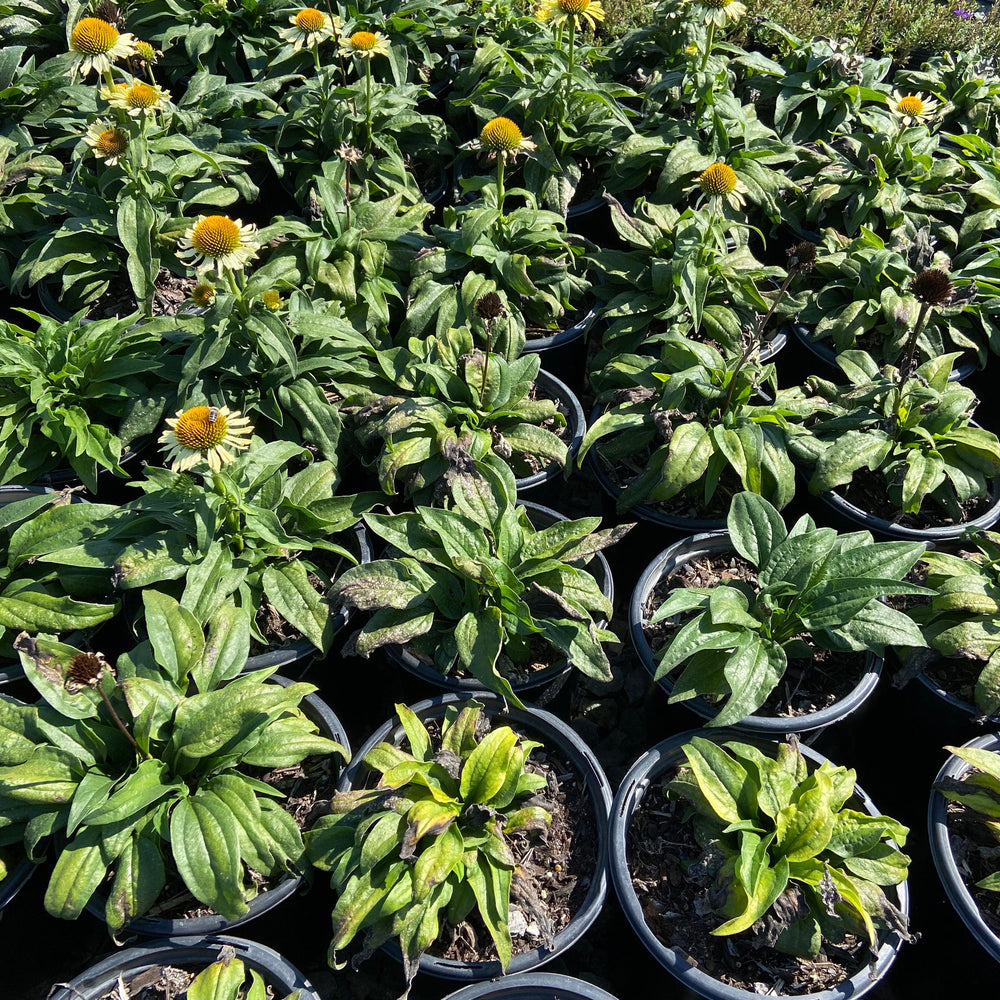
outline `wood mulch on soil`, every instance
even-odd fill
[[[834,987],[863,969],[871,957],[864,941],[848,934],[840,945],[826,944],[815,961],[782,954],[771,946],[781,928],[768,916],[743,933],[719,938],[709,933],[723,921],[716,908],[725,900],[726,886],[718,880],[723,854],[710,846],[702,849],[695,840],[692,823],[683,818],[689,805],[666,797],[665,786],[677,769],[650,786],[633,819],[628,835],[627,856],[633,886],[640,901],[646,923],[661,942],[686,954],[698,969],[726,984],[753,993],[791,995],[816,992]],[[788,899],[788,906],[794,909],[796,901]]]

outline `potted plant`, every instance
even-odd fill
[[[971,416],[978,402],[972,391],[949,380],[956,354],[945,354],[916,366],[914,350],[921,323],[919,316],[898,368],[880,367],[865,352],[845,351],[837,362],[850,381],[844,388],[811,376],[809,384],[827,403],[816,408],[789,441],[789,448],[807,471],[809,488],[843,519],[889,537],[934,540],[959,537],[968,527],[990,528],[1000,514],[1000,442],[995,434],[974,424]],[[925,271],[943,285],[949,281],[942,271]]]
[[[785,996],[861,996],[885,975],[908,931],[907,856],[900,851],[909,830],[892,818],[879,815],[870,799],[855,785],[855,771],[833,764],[808,747],[792,743],[740,743],[717,731],[682,733],[659,744],[636,761],[618,791],[612,813],[611,877],[630,923],[652,955],[687,988],[711,1000],[735,1000],[757,995],[760,988]]]
[[[685,702],[714,725],[777,733],[804,731],[826,725],[854,710],[875,687],[885,646],[904,643],[920,647],[925,642],[911,618],[879,601],[888,594],[928,594],[927,590],[904,579],[923,552],[922,544],[910,542],[873,542],[868,531],[841,535],[830,528],[820,528],[806,515],[787,530],[779,512],[763,498],[745,491],[733,498],[726,532],[694,536],[663,551],[647,568],[634,591],[630,608],[630,631],[640,659],[675,702]],[[794,689],[805,704],[798,705],[778,689],[789,670],[794,671]],[[661,648],[654,651],[648,630],[664,622],[668,634]],[[834,678],[847,687],[840,698],[831,697],[828,689]],[[677,578],[685,568],[692,571],[694,587]],[[767,714],[755,715],[770,699],[775,707]],[[673,680],[667,676],[681,665],[684,670]]]
[[[286,959],[265,945],[231,936],[218,936],[209,938],[178,938],[167,941],[147,943],[116,952],[102,959],[67,984],[56,984],[51,1000],[113,1000],[122,995],[133,996],[147,984],[171,978],[190,1000],[258,1000],[273,997],[277,1000],[320,1000],[311,983]]]
[[[594,678],[610,680],[610,667],[602,643],[618,641],[603,625],[612,615],[612,603],[586,564],[601,550],[621,538],[632,525],[597,531],[600,519],[558,520],[546,528],[533,525],[528,511],[517,505],[514,479],[503,463],[495,458],[451,479],[452,506],[445,508],[418,507],[414,512],[391,515],[366,515],[366,524],[398,554],[347,571],[336,584],[334,596],[349,607],[374,612],[356,637],[355,649],[362,657],[381,647],[403,647],[398,656],[409,669],[419,669],[420,675],[455,687],[452,672],[465,678],[460,686],[479,685],[521,704],[516,694],[549,682],[572,666]]]
[[[355,359],[343,358],[345,372],[334,383],[341,398],[337,405],[350,418],[364,458],[377,468],[379,483],[388,495],[402,491],[420,501],[432,496],[443,476],[495,452],[512,466],[522,489],[535,486],[567,469],[583,432],[583,413],[576,398],[566,385],[540,370],[540,357],[534,353],[509,360],[500,353],[476,348],[469,328],[451,328],[445,333],[410,345],[418,350],[395,349],[388,355],[372,346],[360,349]]]
[[[370,556],[365,537],[352,529],[379,494],[337,495],[339,475],[333,462],[311,461],[311,453],[292,442],[274,442],[250,448],[246,419],[225,409],[201,406],[183,411],[162,437],[175,468],[184,465],[189,471],[147,467],[142,496],[121,507],[89,505],[87,517],[64,513],[58,508],[46,512],[26,555],[44,565],[103,570],[107,586],[123,594],[151,589],[174,596],[202,622],[225,606],[256,643],[255,655],[286,644],[293,648],[295,660],[315,650],[327,651],[347,619],[332,612],[327,591],[343,567]],[[128,601],[133,623],[141,618],[143,609]],[[237,458],[229,449],[250,449]],[[224,462],[220,448],[232,461]]]
[[[418,969],[443,978],[483,979],[536,966],[573,944],[597,916],[605,892],[604,857],[608,785],[594,756],[576,734],[556,718],[538,710],[504,710],[502,699],[489,695],[476,699],[445,695],[409,708],[397,704],[400,725],[389,721],[365,745],[331,803],[331,814],[319,820],[308,840],[312,863],[329,871],[337,894],[331,960],[363,929],[366,950],[393,939],[402,957],[408,987]],[[489,939],[473,962],[433,956],[435,942],[447,942],[447,928],[459,925],[474,912],[485,925]],[[516,864],[530,843],[544,853],[538,833],[561,840],[567,824],[576,828],[571,851],[558,862]],[[553,898],[555,883],[572,869],[579,880],[573,900],[549,908],[539,901]],[[541,932],[534,940],[522,917],[537,923]],[[552,768],[569,777],[551,785]]]
[[[997,820],[1000,815],[1000,742],[994,733],[971,740],[961,747],[945,746],[951,755],[937,775],[931,795],[928,814],[929,837],[933,861],[949,900],[968,929],[994,959],[1000,961],[1000,915],[998,911],[1000,879],[995,858]]]
[[[500,981],[485,983],[474,983],[448,996],[445,1000],[480,1000],[487,997],[496,1000],[615,1000],[607,992],[588,982],[567,976],[542,973],[521,973],[514,976],[506,976]]]
[[[84,569],[74,573],[58,573],[55,569],[33,562],[25,549],[30,549],[37,533],[37,515],[49,507],[69,505],[71,494],[36,488],[7,486],[0,489],[0,625],[0,660],[18,659],[12,643],[17,633],[47,631],[59,636],[91,629],[113,617],[117,610],[117,603],[102,601],[106,588],[101,572]],[[0,684],[20,674],[20,668],[4,664],[0,676]],[[76,511],[83,504],[72,504]]]
[[[29,310],[19,310],[34,323],[34,330],[0,320],[0,484],[44,482],[49,477],[59,487],[81,480],[92,493],[96,493],[98,472],[104,470],[126,477],[121,465],[131,444],[154,431],[171,400],[177,375],[171,375],[171,346],[163,344],[161,327],[155,324],[135,324],[137,316],[85,324],[81,313],[63,323]]]
[[[1000,712],[1000,639],[995,635],[997,618],[1000,613],[1000,579],[997,572],[1000,555],[1000,537],[992,531],[971,532],[952,552],[939,547],[924,552],[919,565],[920,579],[933,593],[909,610],[910,617],[918,624],[929,648],[900,650],[904,677],[916,673],[923,682],[970,716],[983,720]]]
[[[67,919],[77,918],[103,884],[108,894],[103,914],[112,934],[131,926],[157,905],[169,881],[179,880],[197,903],[219,914],[206,930],[247,921],[267,907],[260,889],[306,870],[301,827],[285,806],[288,793],[280,790],[280,769],[299,766],[309,756],[308,774],[317,787],[336,778],[335,756],[347,759],[350,753],[332,730],[323,735],[302,710],[303,699],[316,689],[312,685],[268,682],[270,670],[241,674],[249,653],[249,633],[235,622],[231,605],[209,617],[207,627],[176,601],[150,591],[145,596],[149,640],[111,664],[101,655],[23,633],[16,644],[27,677],[42,698],[38,705],[24,705],[5,697],[0,700],[5,747],[0,775],[0,801],[8,821],[3,834],[7,844],[22,838],[29,856],[36,857],[47,836],[58,838],[57,858],[44,898],[49,914]],[[262,883],[250,877],[250,868],[264,877]],[[287,887],[271,900],[286,897]]]
[[[778,390],[774,365],[759,363],[762,325],[758,325],[758,336],[749,338],[741,354],[727,359],[714,346],[675,335],[664,335],[660,359],[625,354],[611,361],[602,379],[606,387],[598,398],[607,408],[589,426],[578,453],[578,465],[595,449],[595,466],[622,512],[635,508],[638,513],[677,527],[719,527],[731,498],[742,488],[759,493],[782,509],[795,494],[795,475],[787,445],[794,424],[810,412],[813,403],[797,390]],[[764,398],[761,391],[765,385],[774,391],[773,399]]]

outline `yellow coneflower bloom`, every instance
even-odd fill
[[[606,15],[600,0],[541,0],[535,12],[538,20],[555,26],[569,19],[573,19],[575,23],[585,22],[592,30],[596,30],[596,23],[604,20]]]
[[[709,165],[697,178],[696,183],[702,193],[710,197],[717,197],[724,198],[731,206],[738,208],[745,204],[741,194],[743,187],[735,171],[722,161]]]
[[[291,43],[296,50],[318,46],[322,41],[341,33],[343,26],[341,19],[335,16],[332,20],[320,10],[312,7],[300,9],[294,16],[289,18],[290,27],[279,32],[279,36],[285,41]]]
[[[116,85],[114,89],[104,88],[100,94],[111,106],[125,111],[132,117],[150,117],[163,110],[170,97],[169,92],[150,84],[138,82],[127,85]]]
[[[206,460],[213,472],[236,460],[233,451],[248,450],[253,429],[248,418],[226,407],[197,406],[177,412],[175,417],[166,419],[167,428],[157,442],[167,447],[165,457],[174,472],[183,472]]]
[[[485,124],[481,131],[479,139],[481,148],[488,153],[491,159],[499,155],[505,160],[514,159],[521,150],[535,150],[538,146],[528,138],[523,136],[519,127],[511,119],[501,116],[493,119]]]
[[[389,56],[389,39],[381,33],[362,30],[340,39],[340,48],[342,53],[346,55],[355,55],[362,58],[371,59],[378,55]]]
[[[285,301],[276,289],[269,289],[262,294],[261,301],[266,308],[271,311],[277,311],[281,309]]]
[[[200,308],[206,308],[212,304],[216,297],[216,290],[209,282],[200,282],[191,290],[191,298],[195,305]]]
[[[934,114],[938,108],[938,102],[930,98],[924,99],[919,94],[902,96],[898,90],[894,90],[892,97],[887,99],[887,104],[891,112],[900,116],[904,124],[909,124]]]
[[[746,13],[746,6],[739,0],[688,0],[689,5],[699,10],[704,16],[705,25],[713,24],[717,27],[724,27],[728,22],[737,20]]]
[[[196,265],[199,270],[207,270],[213,267],[220,276],[223,270],[243,270],[260,248],[260,244],[254,240],[257,230],[254,224],[242,225],[241,220],[233,220],[221,215],[199,217],[178,241],[178,256],[193,262],[198,257]]]
[[[140,59],[148,65],[153,65],[162,54],[162,51],[155,49],[153,45],[146,41],[138,41],[135,46],[136,54]]]
[[[110,166],[118,164],[127,151],[129,139],[127,132],[98,119],[91,124],[83,138],[93,151],[96,158],[103,160]]]
[[[110,72],[114,62],[131,56],[136,51],[133,35],[126,33],[120,33],[115,26],[100,18],[94,17],[84,17],[73,28],[70,38],[70,49],[75,54],[72,70],[74,76],[78,69],[84,77],[93,69],[102,74]]]

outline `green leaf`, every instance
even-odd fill
[[[773,548],[785,540],[787,533],[781,514],[768,501],[754,493],[744,491],[736,495],[731,502],[727,525],[733,547],[757,569],[768,565]]]
[[[508,681],[497,672],[496,663],[504,641],[501,610],[495,607],[489,607],[476,612],[467,612],[455,626],[454,634],[457,645],[459,661],[463,669],[487,688],[503,695],[516,705],[521,705]]]
[[[714,743],[701,737],[693,737],[691,741],[682,748],[702,795],[717,817],[727,823],[739,822],[741,818],[739,805],[747,778],[747,771],[722,749]]]
[[[143,832],[132,831],[126,847],[119,855],[114,879],[105,908],[105,916],[109,929],[113,932],[120,930],[129,920],[144,915],[156,901],[166,884],[166,872],[161,851],[161,842],[158,836]]]
[[[170,839],[174,861],[186,886],[195,898],[230,920],[237,920],[248,911],[242,889],[242,871],[239,854],[239,829],[233,814],[217,796],[195,794],[178,801],[170,818]]]
[[[752,831],[743,831],[740,835],[740,854],[737,860],[736,870],[743,896],[744,910],[714,929],[710,933],[716,936],[732,935],[748,929],[768,911],[787,885],[789,876],[789,864],[786,858],[779,858],[774,868],[770,868],[768,850],[774,838],[774,832],[763,837]]]
[[[74,919],[78,917],[104,878],[107,870],[107,865],[102,852],[102,832],[96,828],[88,828],[81,831],[61,852],[54,867],[44,898],[45,909],[52,916],[64,919]]]
[[[780,856],[784,857],[790,862],[797,862],[816,857],[826,848],[833,834],[836,818],[829,804],[833,790],[829,776],[818,770],[800,784],[791,804],[782,809],[776,817],[776,846]]]
[[[181,686],[189,671],[202,659],[205,644],[202,626],[192,613],[171,597],[152,589],[145,589],[143,593],[146,625],[157,662],[166,669],[175,683]]]
[[[283,617],[324,653],[329,652],[333,639],[333,620],[329,601],[318,593],[310,581],[307,571],[299,560],[269,565],[264,571],[262,581],[267,598]]]
[[[460,794],[464,802],[488,804],[504,786],[510,766],[512,753],[519,737],[508,727],[504,726],[491,730],[470,755],[463,766],[460,782]]]

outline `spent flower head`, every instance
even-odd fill
[[[345,55],[353,55],[366,59],[371,59],[378,55],[389,56],[389,39],[383,33],[361,30],[355,32],[349,36],[341,36],[340,41],[340,50]]]
[[[920,272],[912,279],[911,290],[918,301],[927,305],[948,305],[953,299],[954,291],[951,281],[947,273],[937,268],[930,268]]]
[[[117,165],[127,152],[129,141],[127,132],[102,120],[97,120],[90,124],[83,140],[93,151],[95,158],[103,160],[110,166]]]
[[[216,291],[213,285],[203,281],[196,284],[191,293],[191,298],[195,305],[200,308],[208,308],[216,298]]]
[[[313,7],[308,7],[299,10],[296,14],[289,18],[290,27],[279,32],[280,37],[298,50],[317,46],[325,40],[341,33],[344,24],[339,17],[334,16],[332,20],[328,15]]]
[[[536,10],[536,17],[539,21],[556,26],[569,20],[573,21],[574,25],[579,25],[581,21],[595,31],[597,22],[604,21],[606,14],[600,0],[541,0]]]
[[[241,220],[233,220],[224,215],[200,216],[178,241],[178,256],[193,263],[201,271],[214,268],[220,276],[223,270],[242,270],[256,256],[261,244],[254,239],[258,228],[252,224],[243,225]]]
[[[136,42],[135,46],[136,54],[142,61],[148,65],[152,65],[156,63],[158,59],[162,54],[162,51],[155,48],[150,42],[141,40]]]
[[[66,670],[64,678],[64,686],[69,693],[77,693],[87,687],[95,688],[100,681],[106,669],[110,669],[106,663],[102,653],[82,652],[73,656]]]
[[[234,452],[249,449],[253,428],[248,418],[226,407],[197,406],[177,412],[175,417],[166,419],[167,428],[157,442],[165,446],[167,460],[172,471],[183,472],[206,460],[212,470],[216,471],[235,460]]]
[[[70,48],[75,56],[72,66],[73,76],[78,71],[85,77],[92,69],[104,75],[111,71],[114,62],[127,58],[135,53],[135,44],[133,36],[127,33],[122,33],[112,24],[98,17],[83,17],[73,28],[70,38]]]

